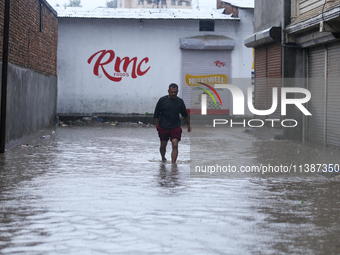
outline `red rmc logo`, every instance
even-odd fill
[[[98,55],[99,56],[94,66],[93,72],[97,77],[99,74],[99,68],[102,68],[103,72],[108,79],[115,82],[118,82],[122,80],[122,77],[114,77],[117,76],[125,76],[125,75],[121,75],[121,71],[126,73],[129,66],[132,63],[131,77],[134,79],[138,77],[138,76],[142,76],[146,74],[149,70],[150,66],[143,71],[141,69],[143,63],[149,63],[149,58],[147,57],[143,58],[137,65],[137,57],[130,58],[128,57],[121,58],[117,56],[116,59],[115,58],[115,52],[112,50],[102,50],[95,53],[86,61],[90,64],[94,58]],[[115,73],[111,76],[104,67],[105,66],[111,63],[114,59],[115,61],[114,65],[114,69]],[[106,55],[108,55],[108,60],[103,60]]]
[[[226,64],[226,62],[222,62],[217,60],[217,61],[214,62],[216,66],[220,68],[225,66]]]

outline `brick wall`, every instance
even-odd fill
[[[233,14],[232,17],[238,18],[238,8],[228,3],[224,2],[220,0],[217,0],[217,9],[221,9],[223,8],[225,9],[224,14]]]
[[[17,66],[44,74],[45,75],[57,75],[57,55],[58,27],[57,14],[53,8],[44,0],[16,0],[10,2],[10,23],[9,46],[9,62]],[[4,14],[4,10],[5,0],[0,0],[0,60],[2,60],[2,54]],[[42,31],[41,28],[40,23],[41,8],[42,10]]]

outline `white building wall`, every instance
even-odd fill
[[[251,49],[247,49],[243,44],[244,39],[252,27],[250,23],[242,25],[242,21],[228,20],[215,20],[215,32],[199,32],[199,20],[143,20],[143,24],[137,19],[95,19],[73,18],[60,18],[58,35],[59,39],[58,50],[58,113],[63,115],[82,114],[115,113],[126,114],[137,113],[141,114],[152,113],[159,98],[167,93],[168,85],[173,82],[181,85],[181,61],[180,38],[209,34],[223,35],[235,39],[235,48],[232,54],[232,76],[246,78],[250,78],[251,73],[252,55]],[[92,55],[101,50],[113,50],[115,54],[113,62],[103,67],[110,75],[114,75],[114,63],[117,57],[137,57],[138,63],[145,57],[150,58],[148,63],[143,62],[141,66],[143,71],[150,66],[148,73],[135,79],[124,76],[120,82],[114,82],[108,79],[100,66],[98,76],[94,75],[94,66],[99,55],[95,57],[89,65],[87,61]],[[100,62],[104,63],[107,59],[108,55]],[[127,71],[131,75],[131,64]],[[241,33],[239,29],[247,29]]]
[[[143,0],[145,1],[139,0],[118,0],[117,3],[117,8],[161,8],[182,9],[192,9],[192,4],[191,0],[182,0],[184,1],[178,0],[166,0],[164,1],[160,0],[158,6],[154,2],[156,1],[152,0],[148,1],[149,0]]]
[[[245,99],[244,104],[245,116],[252,117],[253,115],[248,108],[248,104],[247,100],[248,94],[247,87],[253,87],[251,79],[252,68],[254,59],[253,58],[253,48],[247,48],[244,44],[244,39],[254,32],[254,9],[239,9],[239,17],[241,21],[235,26],[236,30],[234,39],[235,43],[235,47],[232,53],[232,64],[231,62],[232,69],[232,73],[230,83],[237,86],[242,89],[243,94]]]
[[[241,21],[235,24],[235,34],[233,38],[235,43],[235,47],[232,53],[232,78],[251,78],[251,74],[253,61],[253,51],[251,48],[247,48],[244,44],[244,39],[254,32],[253,25],[254,17],[253,13],[254,13],[253,9],[239,9],[239,17]]]

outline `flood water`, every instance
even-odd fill
[[[261,140],[247,133],[241,128],[217,129],[213,132],[208,128],[192,130],[191,139],[185,130],[179,146],[178,164],[174,165],[160,162],[159,143],[155,128],[99,126],[93,127],[57,127],[55,136],[50,129],[24,142],[29,146],[18,146],[7,150],[5,154],[0,156],[0,254],[340,254],[340,248],[340,179],[337,174],[320,172],[258,173],[194,173],[194,164],[231,164],[238,168],[244,165],[287,165],[340,163],[340,151],[313,144],[288,141]],[[51,135],[50,139],[39,139],[43,135]],[[170,159],[170,145],[166,157]]]

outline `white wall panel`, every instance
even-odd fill
[[[145,112],[152,113],[159,97],[167,94],[168,85],[173,82],[181,85],[181,51],[179,47],[181,38],[207,34],[213,34],[227,36],[239,43],[232,53],[232,70],[237,70],[237,77],[251,78],[252,51],[243,45],[244,38],[248,33],[239,33],[238,28],[243,29],[242,21],[215,21],[215,32],[199,32],[199,20],[144,20],[142,25],[139,20],[97,19],[59,18],[58,71],[58,114],[74,114],[118,113],[123,114],[135,113],[144,114]],[[95,53],[102,50],[114,50],[115,56],[111,63],[103,66],[106,72],[112,76],[114,72],[114,63],[118,57],[137,58],[137,63],[146,57],[150,59],[148,63],[142,62],[141,70],[151,67],[145,75],[139,76],[135,79],[131,78],[131,64],[128,69],[129,77],[125,77],[119,82],[114,82],[106,77],[101,67],[99,67],[99,76],[94,75],[94,66],[98,56],[94,57],[90,65],[87,61]],[[248,22],[244,26],[252,30],[252,23]],[[109,56],[108,53],[100,63],[105,63]]]

